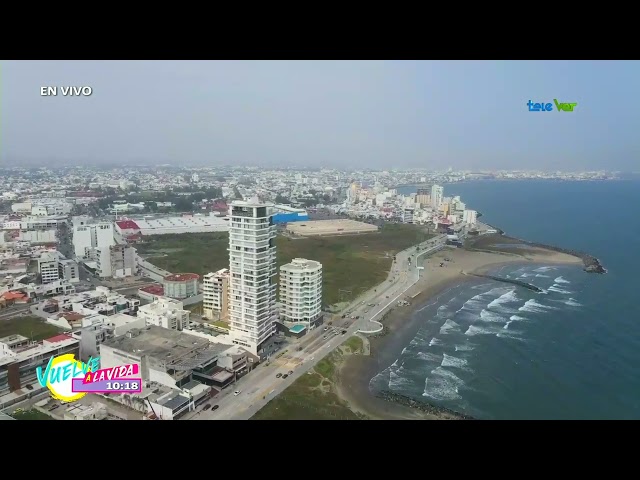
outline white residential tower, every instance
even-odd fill
[[[275,242],[276,230],[272,220],[273,204],[265,204],[255,197],[248,201],[236,201],[231,204],[229,212],[230,219],[229,234],[230,270],[229,302],[230,334],[234,343],[246,348],[255,355],[259,355],[263,350],[263,343],[275,333],[275,304],[276,286],[272,279],[276,274],[275,256],[276,252]]]

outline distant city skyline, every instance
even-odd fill
[[[343,168],[459,170],[636,171],[640,152],[636,115],[640,101],[634,90],[640,79],[640,64],[636,61],[0,61],[0,168],[18,165],[154,165],[215,166],[314,167]],[[41,96],[41,87],[91,86],[92,96]],[[553,101],[577,103],[574,111],[529,111],[528,102],[545,104]]]

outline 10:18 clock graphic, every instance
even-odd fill
[[[116,378],[109,380],[105,380],[94,382],[86,383],[81,379],[73,379],[72,392],[95,393],[138,393],[142,392],[142,378]]]
[[[140,382],[135,380],[133,381],[127,380],[122,382],[116,381],[111,381],[106,382],[106,389],[116,391],[137,391],[140,386]]]

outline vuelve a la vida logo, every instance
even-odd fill
[[[534,112],[545,112],[553,111],[554,104],[558,112],[564,111],[565,112],[573,112],[578,103],[564,103],[560,102],[556,99],[554,99],[554,103],[547,102],[543,102],[535,103],[529,100],[527,104],[529,111]]]
[[[50,391],[52,396],[56,399],[70,402],[78,400],[85,396],[86,392],[75,392],[73,388],[73,379],[81,379],[85,378],[88,372],[95,372],[99,367],[99,358],[92,358],[86,363],[77,360],[73,354],[67,354],[59,356],[51,357],[46,367],[43,372],[42,367],[37,367],[36,371],[37,379],[41,386],[46,386]]]

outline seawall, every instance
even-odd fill
[[[539,293],[544,291],[542,289],[534,285],[521,281],[513,279],[509,279],[490,275],[482,274],[478,274],[462,272],[465,275],[486,278],[494,280],[500,282],[512,284],[520,286]]]
[[[407,396],[402,395],[385,390],[376,393],[376,397],[380,398],[384,400],[413,408],[431,414],[440,416],[445,415],[452,417],[453,419],[466,420],[473,420],[473,417],[454,411],[450,409],[415,400]]]

